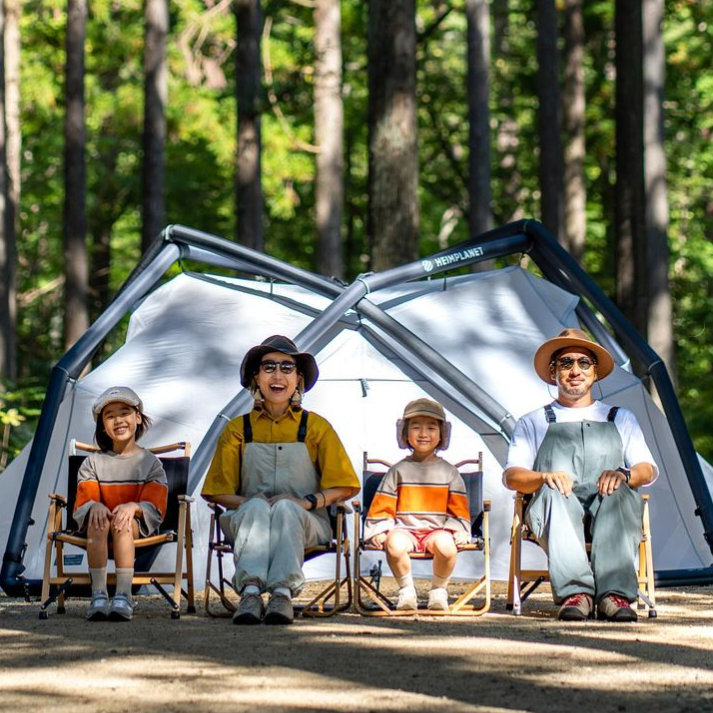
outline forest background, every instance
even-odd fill
[[[659,350],[670,368],[695,446],[709,461],[713,456],[713,136],[713,4],[691,0],[369,0],[34,0],[3,0],[1,15],[4,42],[0,158],[2,296],[0,310],[3,391],[0,395],[3,467],[32,436],[50,369],[89,321],[99,315],[136,263],[149,240],[166,224],[179,223],[243,242],[296,265],[349,280],[362,272],[404,262],[522,217],[540,218]],[[660,298],[672,310],[663,322],[645,319]],[[338,114],[318,116],[326,85]],[[121,329],[94,359],[103,359],[124,340]],[[640,289],[658,266],[663,266],[655,292]],[[396,158],[383,141],[409,144]],[[652,184],[647,169],[657,163],[659,172]],[[655,81],[655,107],[645,103]],[[659,139],[645,132],[652,117]],[[324,37],[326,17],[332,17],[331,36]],[[652,11],[661,15],[647,36]],[[402,197],[390,195],[388,185],[397,186]]]

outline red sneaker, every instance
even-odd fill
[[[617,622],[636,622],[638,619],[636,611],[630,607],[630,602],[625,598],[616,594],[609,594],[602,598],[597,605],[598,618],[608,621]]]
[[[584,621],[593,616],[594,605],[592,597],[584,593],[577,593],[566,598],[560,608],[558,615],[558,619],[564,621]]]

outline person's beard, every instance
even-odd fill
[[[586,394],[588,390],[587,384],[583,384],[578,386],[569,386],[565,383],[561,382],[559,386],[564,393],[568,396],[573,397],[580,397]]]

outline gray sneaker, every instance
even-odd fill
[[[237,609],[233,617],[233,623],[237,625],[253,625],[260,624],[262,620],[264,612],[264,607],[261,595],[258,593],[251,593],[247,594],[243,594],[241,598]]]
[[[293,623],[294,619],[294,611],[291,598],[279,593],[273,593],[269,599],[264,619],[265,625],[288,625]]]
[[[113,597],[109,614],[109,619],[112,621],[131,621],[133,614],[133,603],[130,595],[122,592],[119,592]]]
[[[105,591],[98,590],[93,592],[91,602],[87,611],[86,618],[90,621],[105,621],[109,618],[110,606],[108,595]]]

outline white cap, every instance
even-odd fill
[[[140,411],[143,411],[143,405],[141,399],[131,388],[123,386],[113,386],[103,392],[95,401],[92,408],[94,419],[96,422],[104,407],[110,403],[115,402],[125,403],[136,408]]]

